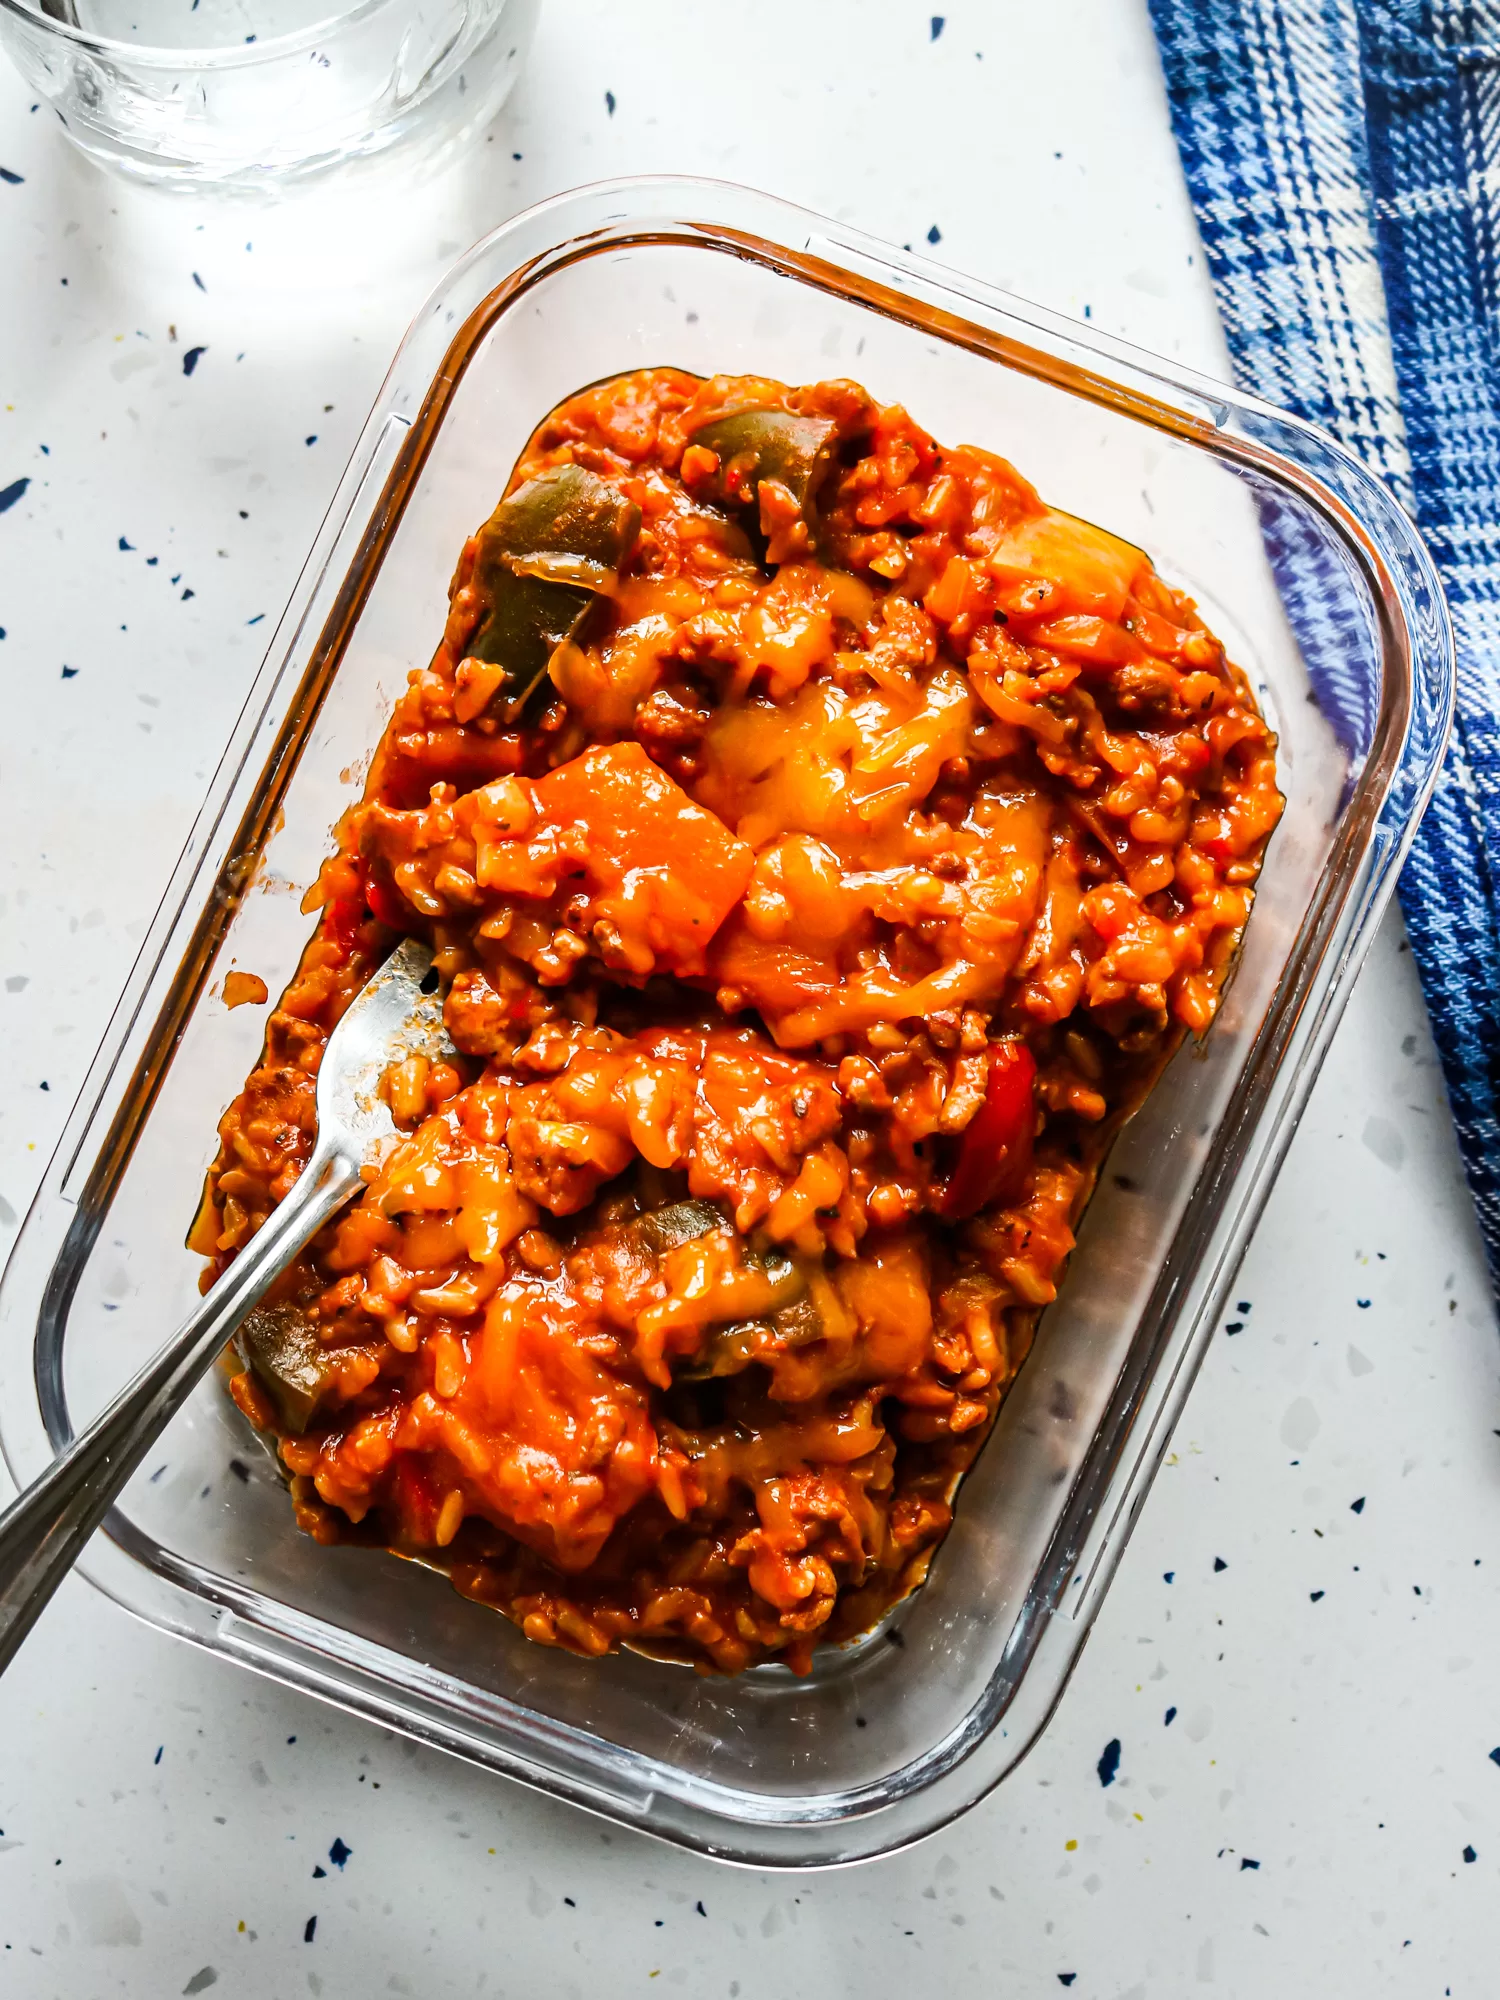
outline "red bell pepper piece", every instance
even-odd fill
[[[368,917],[368,910],[362,895],[349,895],[336,898],[325,907],[324,926],[327,934],[347,952],[353,949],[357,933]]]
[[[984,1102],[963,1133],[956,1163],[944,1196],[941,1213],[949,1220],[962,1220],[1001,1199],[1019,1194],[1030,1165],[1033,1145],[1035,1060],[1023,1041],[1007,1040],[992,1044]]]
[[[365,899],[371,914],[386,927],[398,931],[405,931],[410,928],[415,914],[389,880],[381,872],[370,868],[366,873],[364,883]]]
[[[438,1505],[431,1481],[416,1454],[401,1451],[397,1455],[391,1481],[392,1498],[402,1538],[412,1546],[427,1547],[435,1542]]]

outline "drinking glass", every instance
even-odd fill
[[[0,39],[35,93],[55,111],[69,137],[89,157],[134,179],[171,187],[264,191],[353,168],[399,149],[407,159],[443,162],[496,113],[516,79],[530,40],[539,0],[0,0]]]

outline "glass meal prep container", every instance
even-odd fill
[[[591,1661],[537,1645],[433,1571],[383,1552],[317,1545],[297,1530],[275,1465],[212,1376],[143,1464],[80,1565],[97,1587],[150,1622],[232,1660],[627,1824],[713,1855],[761,1865],[818,1865],[878,1854],[933,1831],[980,1798],[1015,1765],[1048,1719],[1097,1612],[1436,774],[1453,695],[1451,643],[1437,577],[1411,523],[1370,475],[1319,431],[1233,391],[787,205],[734,187],[667,179],[587,187],[518,216],[461,259],[400,347],[18,1242],[0,1294],[0,1443],[15,1481],[33,1480],[196,1300],[201,1261],[184,1248],[221,1115],[259,1054],[265,1011],[223,1006],[220,982],[232,964],[282,990],[313,924],[299,909],[412,665],[425,665],[444,625],[447,583],[463,539],[488,516],[533,425],[569,392],[618,371],[659,364],[804,381],[849,374],[944,438],[1000,451],[1055,504],[1143,544],[1245,668],[1276,731],[1286,813],[1269,849],[1238,967],[1207,1039],[1180,1050],[1107,1159],[1066,1279],[972,1472],[925,1585],[861,1642],[819,1651],[808,1679],[773,1666],[722,1679],[628,1653]]]

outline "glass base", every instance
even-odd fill
[[[135,182],[170,189],[218,191],[264,197],[312,182],[351,177],[398,154],[404,165],[435,170],[453,159],[502,106],[519,75],[534,29],[540,0],[382,0],[295,35],[212,50],[163,50],[98,39],[34,12],[27,0],[0,0],[0,37],[27,81],[56,114],[69,139],[94,163]]]

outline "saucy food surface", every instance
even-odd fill
[[[312,1146],[316,1067],[333,1023],[402,932],[435,946],[453,1059],[404,1061],[385,1083],[403,1140],[241,1332],[234,1395],[252,1422],[277,1436],[301,1524],[320,1540],[369,1539],[436,1562],[537,1640],[597,1654],[627,1643],[726,1672],[774,1659],[805,1672],[815,1643],[860,1633],[922,1578],[968,1467],[1055,1291],[1104,1148],[1185,1032],[1207,1028],[1249,910],[1263,847],[1280,811],[1272,738],[1225,650],[1137,548],[1047,507],[1009,463],[976,448],[939,446],[906,414],[845,381],[803,387],[658,369],[611,380],[568,400],[535,432],[496,514],[461,551],[442,643],[404,693],[312,898],[321,924],[269,1025],[264,1059],[229,1112],[192,1243],[221,1271],[292,1185]]]

